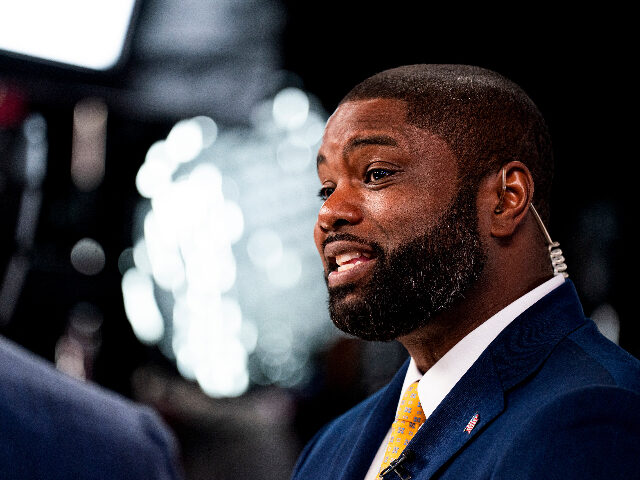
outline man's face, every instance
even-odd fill
[[[335,324],[348,333],[370,340],[388,340],[405,335],[427,323],[434,314],[457,300],[478,276],[484,263],[484,253],[476,229],[477,219],[473,188],[458,188],[458,169],[455,157],[445,142],[436,135],[407,123],[405,102],[391,99],[373,99],[343,103],[328,122],[318,157],[318,174],[322,184],[321,196],[326,199],[320,210],[314,232],[315,241],[323,262],[329,293],[330,314]]]

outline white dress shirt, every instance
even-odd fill
[[[543,297],[562,284],[564,280],[563,275],[557,275],[524,295],[497,313],[470,332],[433,365],[424,375],[419,371],[413,359],[411,359],[404,381],[400,398],[412,383],[419,380],[418,393],[423,410],[427,418],[436,408],[487,347],[513,320]],[[383,460],[391,432],[391,428],[381,444],[364,480],[375,480]]]

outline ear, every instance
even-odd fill
[[[494,209],[491,213],[491,236],[498,238],[504,238],[512,236],[526,216],[533,198],[534,186],[532,175],[526,166],[518,161],[512,161],[503,165],[501,169],[488,180],[489,198],[493,200]]]

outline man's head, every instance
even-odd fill
[[[340,103],[375,98],[390,98],[404,100],[407,104],[407,121],[438,135],[445,140],[458,159],[462,176],[465,180],[477,182],[489,172],[498,170],[501,165],[511,160],[519,160],[530,169],[536,188],[534,203],[543,219],[548,220],[553,163],[551,140],[544,118],[527,94],[516,84],[495,72],[475,66],[459,65],[424,65],[420,64],[400,67],[384,71],[366,79],[351,90]]]
[[[506,164],[517,165],[513,178],[524,186],[518,199],[529,202],[533,192],[533,177],[536,183],[536,204],[547,215],[552,161],[549,137],[542,117],[535,106],[519,87],[495,73],[475,67],[448,65],[414,65],[386,71],[369,78],[348,93],[328,122],[318,157],[318,169],[324,201],[315,230],[315,239],[325,267],[330,296],[330,309],[334,322],[347,332],[369,339],[386,340],[403,336],[430,322],[433,316],[462,300],[483,273],[490,249],[485,238],[494,233],[487,217],[478,225],[478,192],[482,182]],[[521,209],[517,222],[527,214]],[[482,190],[491,194],[493,185]]]

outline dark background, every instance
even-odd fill
[[[355,83],[383,69],[410,63],[470,63],[498,71],[523,86],[543,113],[551,130],[557,164],[552,204],[551,236],[562,243],[572,280],[576,283],[587,315],[604,302],[613,306],[620,318],[620,345],[640,358],[639,330],[632,307],[631,270],[635,262],[630,206],[636,196],[631,169],[635,152],[636,87],[631,65],[631,31],[626,25],[627,13],[585,9],[566,11],[540,5],[493,12],[478,8],[438,9],[428,3],[388,2],[379,6],[369,2],[268,2],[257,10],[248,7],[241,14],[259,26],[267,8],[279,27],[266,35],[276,45],[278,66],[291,73],[292,82],[316,96],[329,113]],[[229,460],[212,464],[221,448],[215,438],[231,436],[224,426],[239,405],[270,404],[278,413],[287,406],[298,409],[298,416],[269,416],[290,420],[282,436],[292,444],[280,460],[282,471],[288,470],[301,444],[322,423],[369,392],[358,380],[366,376],[368,347],[355,340],[344,340],[318,356],[317,384],[302,391],[283,392],[277,389],[255,389],[242,399],[215,401],[202,397],[195,386],[179,381],[173,365],[154,348],[141,345],[135,338],[124,314],[117,261],[119,254],[132,243],[131,231],[136,201],[135,176],[151,143],[165,137],[177,119],[204,112],[229,124],[242,123],[242,115],[214,104],[201,108],[138,110],[135,80],[143,68],[175,69],[176,52],[151,59],[136,45],[141,23],[148,20],[153,1],[142,1],[125,59],[114,71],[97,74],[0,55],[0,82],[23,94],[26,112],[39,112],[47,119],[49,146],[48,170],[42,186],[43,202],[34,244],[28,254],[32,263],[13,316],[0,332],[50,361],[54,359],[55,344],[68,328],[69,313],[80,302],[90,302],[102,311],[101,341],[91,380],[127,396],[154,404],[178,434],[191,478],[227,478],[222,470],[239,472]],[[70,181],[71,121],[75,103],[88,96],[103,97],[109,107],[106,177],[97,191],[80,193]],[[93,237],[103,245],[108,260],[102,273],[89,277],[76,272],[68,261],[71,248],[80,237]],[[16,207],[3,192],[1,271],[15,246],[11,239]],[[233,64],[236,53],[192,58],[178,73]],[[140,392],[140,381],[155,371],[153,384],[163,392],[154,396]],[[397,349],[386,346],[390,364],[399,362]],[[186,396],[199,399],[199,405],[176,406]],[[19,126],[3,126],[7,139]],[[238,452],[249,441],[236,437]],[[178,388],[177,393],[166,393],[167,386]],[[273,87],[267,87],[263,95],[273,95]],[[240,90],[244,77],[237,75]]]

